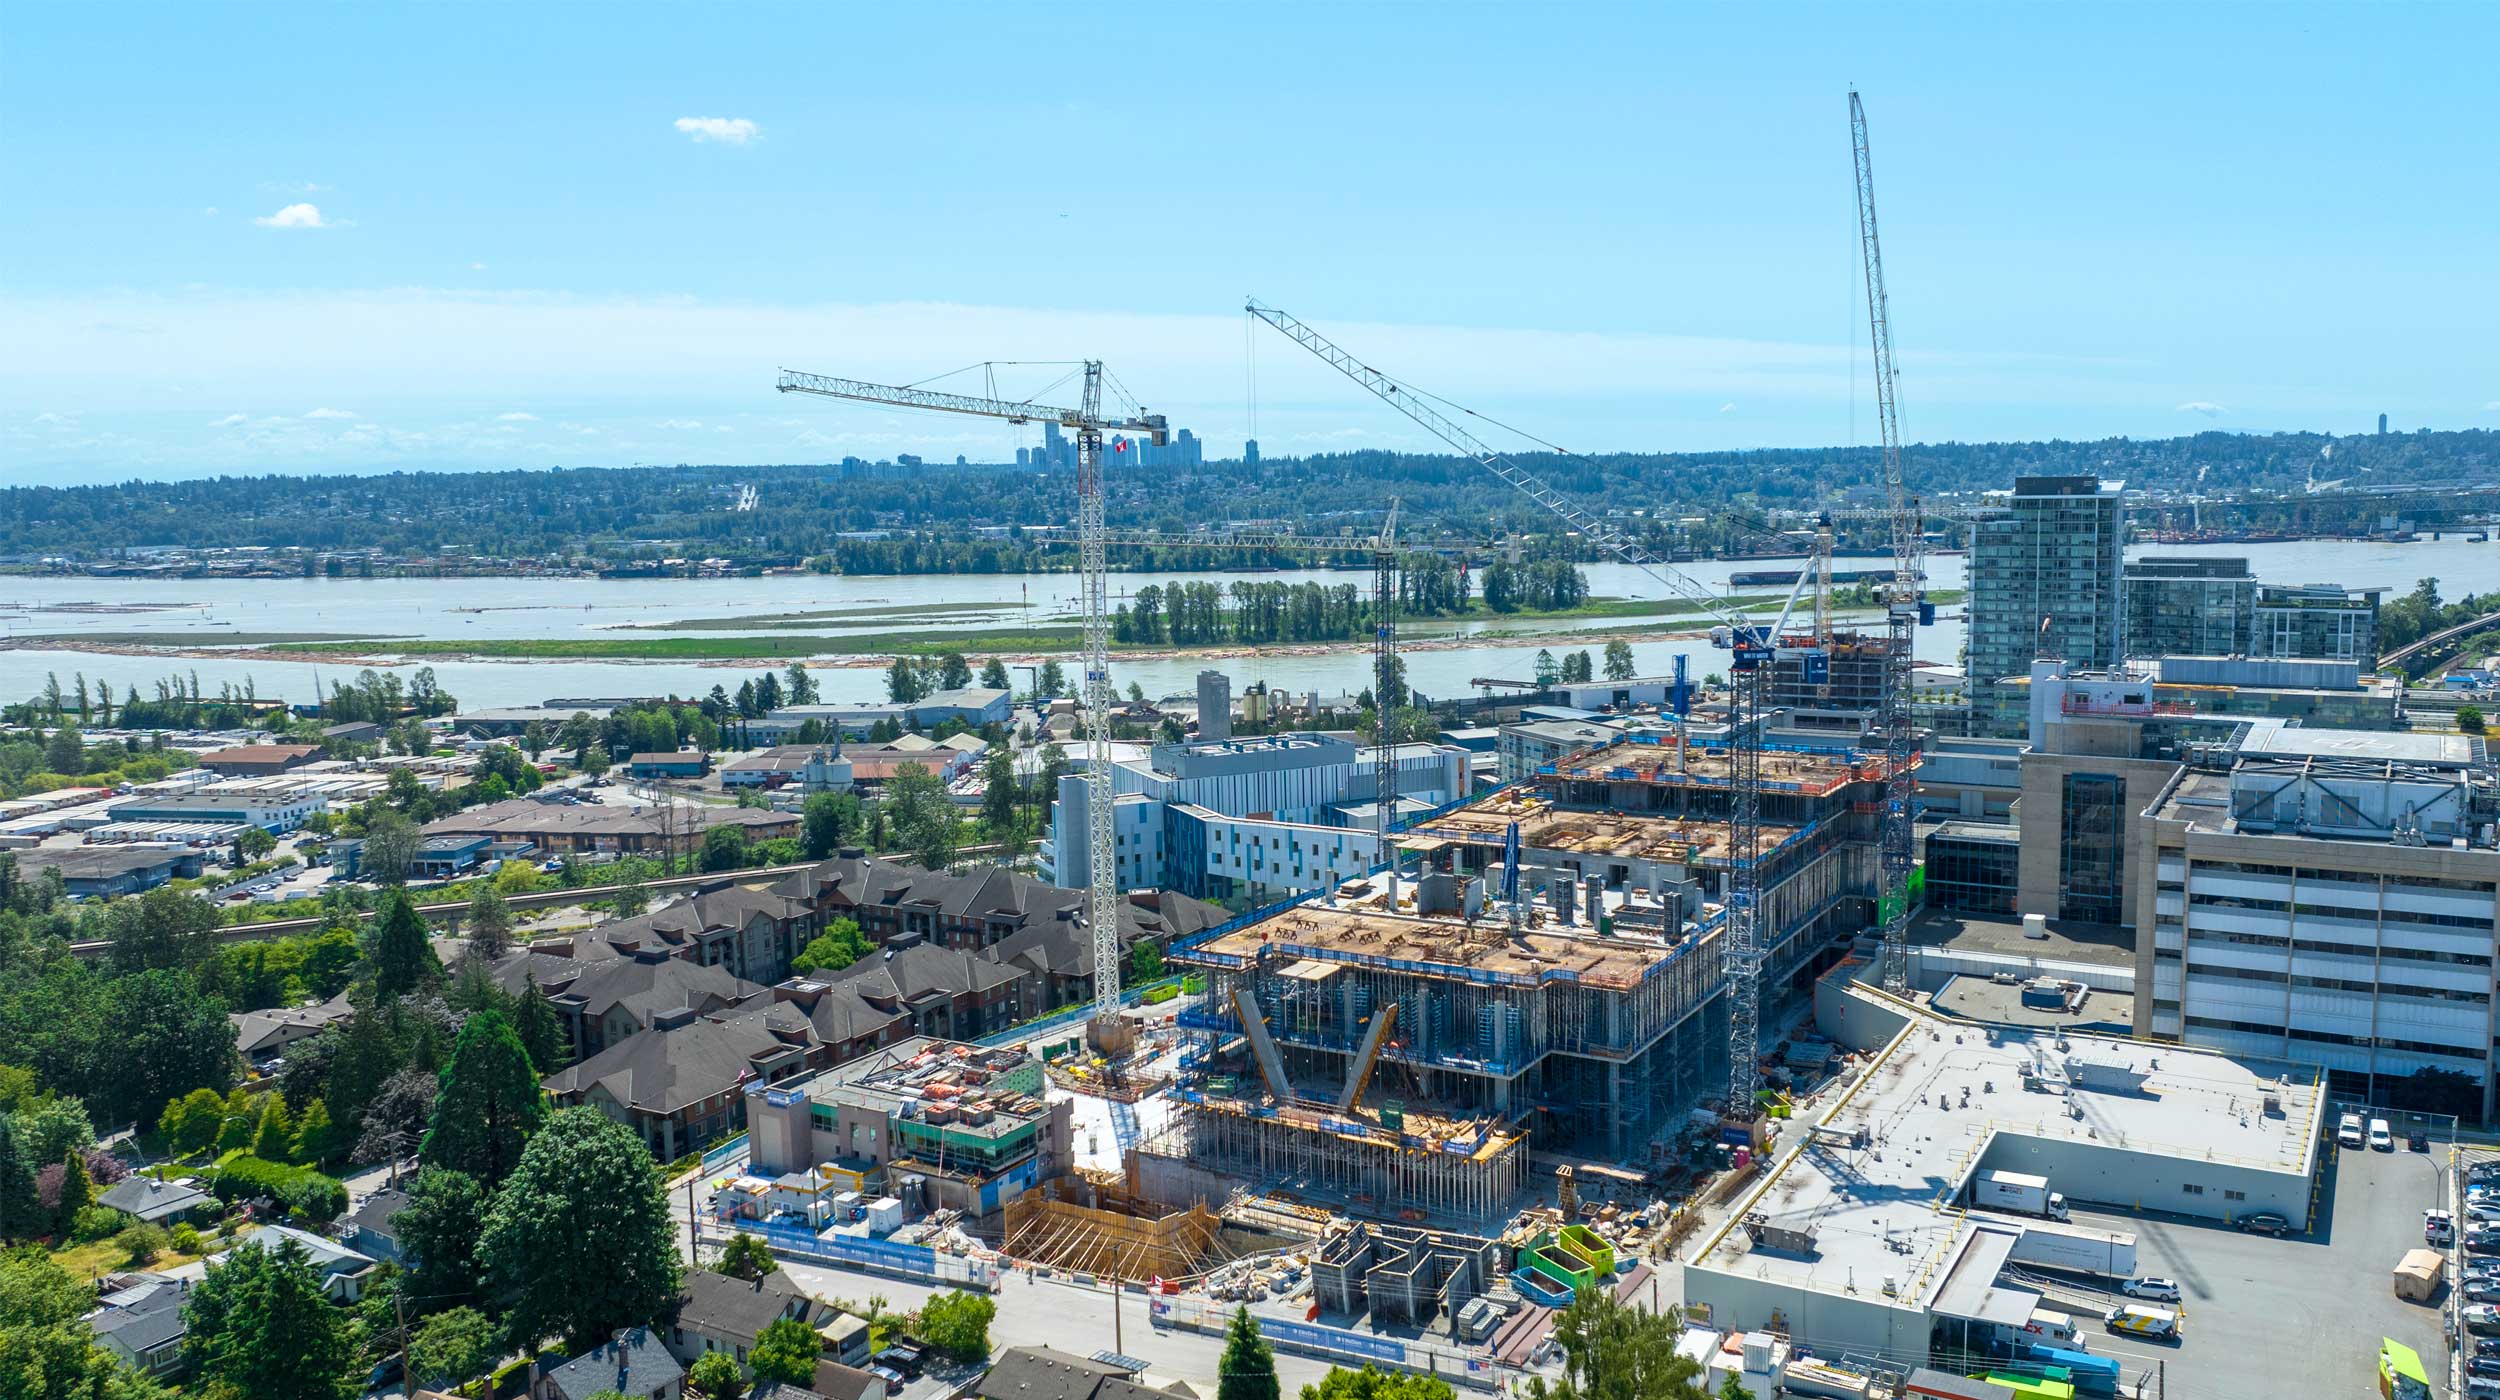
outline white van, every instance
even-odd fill
[[[2153,1338],[2168,1338],[2176,1335],[2178,1328],[2178,1315],[2173,1309],[2129,1303],[2111,1313],[2107,1321],[2107,1328],[2114,1333]]]
[[[2369,1122],[2368,1139],[2370,1149],[2384,1151],[2394,1151],[2394,1145],[2389,1123],[2384,1118],[2374,1118]]]
[[[2340,1147],[2358,1150],[2364,1147],[2364,1133],[2362,1120],[2358,1114],[2346,1113],[2340,1117],[2337,1132],[2337,1142]]]

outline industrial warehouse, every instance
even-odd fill
[[[2044,1295],[2007,1273],[2011,1266],[2123,1280],[2137,1272],[2134,1237],[2061,1225],[2068,1199],[2232,1223],[2270,1213],[2293,1233],[2307,1228],[2324,1098],[2315,1068],[2244,1061],[2211,1052],[2128,1040],[1987,1027],[1943,1018],[1853,981],[1842,972],[1818,989],[1818,1023],[1872,1059],[1803,1140],[1737,1202],[1727,1221],[1690,1251],[1683,1275],[1687,1307],[1720,1327],[1773,1330],[1823,1355],[1923,1360],[1932,1352],[2019,1358],[2023,1332]]]

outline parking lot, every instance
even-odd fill
[[[2132,1383],[2141,1371],[2156,1371],[2170,1396],[2362,1396],[2375,1393],[2377,1340],[2389,1336],[2418,1350],[2436,1378],[2445,1379],[2449,1355],[2438,1304],[2407,1303],[2393,1295],[2390,1272],[2406,1250],[2421,1245],[2422,1210],[2443,1203],[2446,1153],[2328,1151],[2311,1232],[2277,1240],[2201,1220],[2075,1211],[2075,1222],[2135,1233],[2140,1274],[2173,1277],[2181,1286],[2182,1336],[2168,1345],[2099,1332],[2091,1337],[2092,1351],[2119,1359]]]

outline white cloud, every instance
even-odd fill
[[[1718,412],[1722,414],[1732,413],[1737,411],[1737,404],[1731,401],[1724,403],[1719,407]]]
[[[307,412],[304,417],[309,420],[355,420],[358,416],[355,412],[324,407]]]
[[[2500,412],[2500,400],[2494,400],[2486,403],[2483,407],[2484,412]]]
[[[673,418],[660,421],[657,425],[662,430],[684,431],[701,429],[704,425],[700,420],[694,420]]]
[[[469,266],[469,270],[474,271],[482,271],[486,270],[486,265],[481,262],[472,262]]]
[[[514,411],[498,415],[497,421],[511,423],[534,422],[539,421],[537,415],[528,412]]]
[[[267,192],[282,194],[312,194],[326,191],[331,187],[310,181],[263,181],[258,187]]]
[[[310,203],[296,203],[284,207],[272,215],[255,218],[254,222],[260,226],[281,229],[321,229],[337,227],[335,222],[325,220],[318,207]]]
[[[214,206],[209,206],[204,209],[204,215],[208,217],[216,217],[219,213],[219,209]]]
[[[239,413],[232,413],[210,423],[209,427],[232,427],[244,425],[248,420],[246,415]]]
[[[701,117],[681,117],[674,122],[675,129],[692,137],[695,141],[742,145],[759,136],[761,131],[755,121],[745,118]]]
[[[2176,412],[2193,413],[2211,418],[2221,415],[2225,410],[2222,405],[2208,401],[2190,401],[2179,404]]]

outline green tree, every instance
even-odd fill
[[[1262,1337],[1257,1322],[1245,1307],[1238,1307],[1227,1329],[1225,1347],[1220,1360],[1217,1400],[1279,1400],[1280,1388],[1272,1346]]]
[[[718,1266],[720,1272],[734,1278],[751,1281],[777,1271],[779,1266],[769,1247],[760,1237],[740,1231],[734,1234],[724,1247]]]
[[[13,1113],[0,1113],[0,1241],[30,1239],[44,1232],[50,1222],[41,1209],[34,1171]]]
[[[982,806],[982,820],[986,833],[993,840],[1002,839],[1014,829],[1023,797],[1016,775],[1013,755],[1002,744],[985,758],[983,772],[985,788]]]
[[[409,1201],[394,1220],[402,1248],[409,1262],[410,1293],[427,1300],[464,1301],[477,1297],[480,1281],[477,1254],[488,1202],[487,1195],[472,1176],[430,1164],[420,1169],[403,1187]]]
[[[595,1344],[618,1328],[646,1323],[677,1297],[680,1267],[664,1191],[651,1153],[633,1131],[592,1107],[560,1110],[531,1138],[516,1169],[488,1210],[478,1255],[494,1291],[509,1301],[510,1334],[525,1343],[556,1334],[577,1348]]]
[[[966,688],[972,682],[972,671],[966,659],[960,652],[946,651],[938,659],[939,681],[938,688],[950,690]]]
[[[370,821],[358,861],[359,874],[380,884],[397,885],[404,883],[408,869],[418,853],[422,838],[415,823],[397,812],[383,811]]]
[[[276,848],[276,838],[264,828],[251,825],[238,835],[235,845],[237,852],[245,862],[257,861],[270,855]]]
[[[94,1306],[95,1288],[72,1277],[40,1250],[19,1250],[0,1256],[0,1395],[12,1400],[171,1400],[173,1393],[121,1366],[110,1353],[95,1345],[84,1316]]]
[[[1142,938],[1130,946],[1129,985],[1141,985],[1152,982],[1164,975],[1164,961],[1160,949],[1151,938]]]
[[[296,1128],[290,1160],[307,1165],[320,1165],[339,1153],[341,1144],[324,1100],[317,1098],[311,1100]]]
[[[55,1229],[67,1235],[81,1213],[94,1203],[94,1186],[83,1153],[74,1150],[64,1154],[63,1163],[64,1172],[55,1214]]]
[[[180,1099],[169,1101],[160,1116],[158,1126],[170,1149],[177,1154],[204,1150],[216,1140],[225,1115],[224,1098],[219,1090],[204,1086],[191,1091]]]
[[[1569,653],[1562,658],[1560,678],[1565,683],[1586,683],[1593,679],[1592,661],[1588,652],[1584,649]]]
[[[114,1236],[114,1245],[131,1268],[145,1268],[167,1249],[169,1241],[167,1233],[162,1227],[144,1223],[134,1223],[124,1228]]]
[[[824,932],[809,942],[793,959],[793,972],[802,975],[825,971],[840,971],[873,952],[873,946],[866,938],[856,921],[846,917],[837,917],[829,921]]]
[[[2458,729],[2466,733],[2479,734],[2484,732],[2486,724],[2485,717],[2480,708],[2465,704],[2457,709],[2455,718]]]
[[[897,704],[909,704],[920,699],[927,693],[920,669],[909,657],[898,656],[890,666],[887,677],[888,701]]]
[[[996,1301],[986,1293],[956,1291],[930,1296],[921,1311],[921,1335],[937,1350],[960,1361],[973,1362],[986,1361],[990,1352],[989,1329],[996,1313]]]
[[[1360,1371],[1334,1366],[1318,1384],[1306,1384],[1301,1390],[1301,1400],[1454,1400],[1453,1388],[1439,1377],[1398,1372],[1384,1372],[1367,1363]]]
[[[638,861],[626,861],[619,864],[614,893],[607,900],[617,918],[637,917],[649,908],[651,897],[643,864]]]
[[[331,1304],[304,1248],[291,1239],[272,1249],[257,1241],[247,1242],[209,1265],[183,1307],[190,1355],[202,1379],[234,1395],[259,1400],[343,1400],[357,1388],[349,1377],[354,1350],[347,1314]]]
[[[447,1389],[484,1374],[502,1352],[494,1322],[473,1307],[458,1306],[428,1316],[413,1329],[406,1348],[410,1380],[430,1388]]]
[[[712,827],[705,832],[700,845],[698,865],[703,872],[716,872],[740,869],[748,863],[749,839],[744,829],[738,825],[723,823]]]
[[[1618,639],[1606,643],[1602,668],[1603,677],[1609,681],[1624,681],[1633,679],[1636,673],[1636,664],[1630,643]]]
[[[688,1373],[688,1382],[693,1391],[709,1400],[737,1400],[746,1391],[745,1379],[739,1366],[726,1352],[710,1351],[696,1358]]]
[[[542,1078],[557,1071],[569,1057],[565,1030],[562,1021],[551,1000],[538,985],[533,974],[525,973],[525,986],[517,1001],[514,1017],[516,1030],[533,1067]]]
[[[117,1071],[102,1084],[97,1108],[112,1121],[125,1121],[159,1113],[163,1105],[200,1087],[223,1091],[235,1083],[241,1064],[224,1001],[202,992],[189,974],[165,967],[121,978],[107,992],[103,1022],[108,1042],[118,1047]]]
[[[822,1338],[801,1319],[782,1317],[770,1323],[758,1334],[756,1343],[749,1355],[749,1365],[759,1381],[778,1381],[795,1387],[812,1383],[823,1346]],[[931,1307],[939,1300],[931,1299]]]
[[[511,910],[493,881],[477,881],[470,899],[464,925],[470,954],[486,962],[498,961],[511,950],[514,922]]]
[[[45,740],[44,757],[45,771],[65,775],[74,776],[85,772],[83,739],[76,725],[63,724]]]
[[[376,1005],[388,1003],[434,981],[442,971],[429,943],[426,929],[412,899],[400,888],[385,893],[370,958]]]
[[[942,872],[951,866],[955,858],[958,817],[944,783],[921,764],[901,764],[886,785],[882,807],[892,826],[896,843],[929,871]]]
[[[117,970],[127,972],[180,967],[199,960],[213,945],[209,937],[219,925],[216,911],[207,901],[182,890],[161,887],[137,897],[114,900],[106,908],[103,934],[109,943],[111,961]]]
[[[1565,1353],[1562,1380],[1550,1383],[1543,1377],[1532,1377],[1527,1391],[1532,1400],[1710,1400],[1700,1365],[1676,1351],[1682,1320],[1673,1310],[1660,1314],[1622,1305],[1610,1287],[1583,1288],[1572,1303],[1556,1315],[1553,1337]]]
[[[999,657],[991,657],[985,661],[980,673],[980,686],[990,689],[1012,690],[1012,683],[1005,663]]]
[[[419,1153],[427,1162],[472,1175],[489,1191],[498,1187],[519,1163],[528,1138],[544,1121],[546,1112],[540,1083],[526,1048],[506,1015],[491,1010],[472,1015],[461,1029],[452,1057],[440,1074],[440,1091]]]
[[[296,1130],[282,1094],[270,1093],[262,1097],[254,1128],[251,1150],[253,1154],[272,1161],[283,1161],[293,1152]]]
[[[860,822],[860,804],[856,797],[848,793],[819,792],[806,797],[802,807],[801,845],[807,859],[820,860],[827,858],[844,843],[846,837],[857,832]]]

